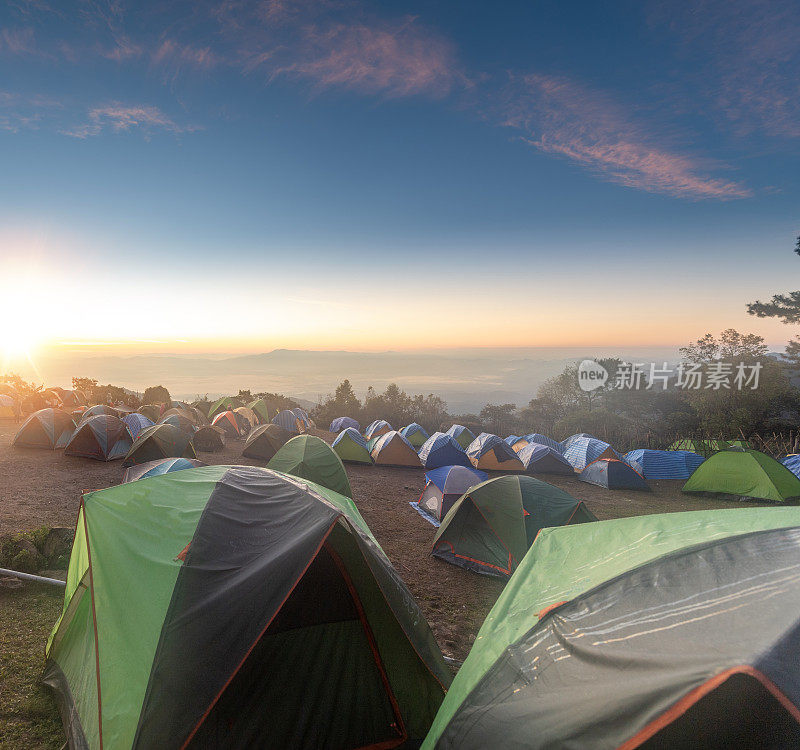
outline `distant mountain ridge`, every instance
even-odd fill
[[[392,381],[410,393],[435,393],[444,399],[453,413],[475,412],[487,403],[528,403],[544,380],[561,372],[567,365],[588,357],[617,356],[637,362],[677,361],[677,350],[673,348],[610,348],[588,347],[584,349],[566,348],[519,349],[468,349],[408,352],[363,352],[278,349],[258,354],[208,355],[168,353],[136,354],[127,356],[89,353],[77,350],[51,352],[36,361],[47,384],[69,386],[72,376],[85,376],[139,391],[150,385],[163,384],[177,398],[191,399],[197,395],[213,397],[238,392],[239,388],[284,393],[308,408],[333,391],[340,381],[348,377],[359,396],[363,396],[370,385],[381,391]],[[24,377],[38,381],[33,372],[20,373]]]

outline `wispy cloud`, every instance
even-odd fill
[[[531,74],[512,82],[505,90],[501,106],[502,124],[520,131],[524,141],[542,151],[565,157],[588,168],[607,180],[630,187],[690,199],[734,199],[751,196],[751,191],[740,183],[707,175],[707,164],[659,145],[658,138],[608,97],[587,89],[565,78]]]
[[[133,106],[114,103],[91,109],[88,114],[88,121],[76,127],[62,131],[66,135],[83,139],[99,135],[104,132],[122,133],[134,130],[141,130],[147,135],[157,130],[167,131],[176,134],[196,131],[199,127],[191,125],[180,125],[156,107],[148,105],[137,105]]]
[[[681,55],[696,72],[692,78],[703,95],[742,135],[757,131],[772,136],[800,137],[800,4],[795,0],[703,0],[692,4],[658,3],[651,8],[650,23],[660,31],[666,26],[681,42]]]
[[[0,30],[0,52],[3,52],[14,55],[21,55],[32,54],[36,52],[34,37],[34,32],[32,28],[14,28],[8,27]]]

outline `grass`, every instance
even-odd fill
[[[0,589],[0,750],[61,748],[65,741],[60,719],[54,700],[39,683],[44,661],[44,650],[48,636],[59,614],[63,601],[63,590],[36,584],[25,584],[19,589]]]

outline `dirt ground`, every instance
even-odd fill
[[[432,557],[429,550],[436,530],[408,505],[417,498],[424,487],[424,470],[346,465],[355,501],[374,534],[416,598],[431,625],[444,653],[461,661],[465,658],[480,626],[503,586],[502,581],[468,572]],[[71,527],[75,522],[81,492],[88,489],[98,489],[120,483],[124,471],[119,461],[106,463],[63,455],[61,451],[54,452],[12,449],[10,444],[16,429],[15,424],[0,424],[0,534],[33,529],[43,525]],[[727,507],[740,507],[740,503],[713,500],[680,494],[681,482],[651,483],[653,492],[610,491],[580,482],[575,478],[546,475],[541,478],[583,500],[599,519],[666,512]],[[258,465],[256,461],[241,457],[242,441],[229,441],[222,453],[203,453],[198,456],[209,464],[235,464]],[[332,442],[332,433],[316,432],[325,439]]]

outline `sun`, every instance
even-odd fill
[[[25,326],[13,325],[9,325],[2,333],[0,340],[0,348],[6,361],[11,361],[29,358],[37,343],[37,336],[31,331],[26,330]]]

